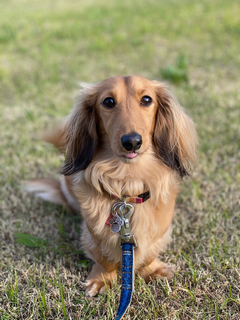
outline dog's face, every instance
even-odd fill
[[[163,84],[156,81],[150,81],[137,75],[127,77],[115,77],[107,79],[98,84],[85,86],[81,93],[79,101],[68,120],[64,135],[64,143],[66,151],[66,161],[63,170],[63,174],[68,175],[87,168],[96,153],[104,149],[106,154],[113,155],[128,165],[135,163],[142,157],[149,148],[153,148],[160,161],[178,172],[182,176],[186,175],[188,164],[195,158],[196,135],[193,123],[174,99]]]
[[[152,143],[152,137],[155,125],[155,121],[158,103],[155,91],[152,84],[149,80],[137,76],[133,77],[118,77],[105,80],[102,84],[101,92],[98,97],[96,106],[99,122],[99,131],[101,135],[107,135],[107,139],[112,152],[122,161],[129,164],[137,162]]]

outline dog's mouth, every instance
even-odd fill
[[[120,155],[119,156],[120,160],[123,161],[123,162],[128,164],[135,163],[137,162],[140,156],[139,157],[139,153],[133,152],[129,153],[127,153]]]
[[[136,157],[137,157],[138,154],[134,152],[126,154],[123,156],[128,159],[132,159]]]

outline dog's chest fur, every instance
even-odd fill
[[[81,213],[87,226],[82,237],[83,246],[87,238],[87,243],[84,250],[89,253],[89,242],[92,243],[92,250],[100,250],[103,255],[109,260],[117,262],[121,261],[121,250],[118,244],[119,234],[112,233],[106,222],[110,214],[113,203],[118,201],[110,196],[113,193],[119,196],[124,195],[136,196],[150,189],[151,198],[143,204],[134,204],[135,210],[131,220],[131,229],[138,243],[138,248],[136,251],[136,264],[143,265],[158,254],[160,248],[164,249],[165,245],[170,241],[170,237],[168,233],[172,218],[177,190],[172,181],[171,170],[167,171],[167,175],[163,166],[161,178],[159,175],[149,176],[147,168],[143,168],[144,172],[139,171],[139,166],[119,165],[114,166],[114,161],[102,163],[98,161],[88,167],[85,171],[75,177],[74,192],[81,206]],[[92,259],[94,255],[90,253],[89,255]],[[120,180],[119,177],[125,177]]]

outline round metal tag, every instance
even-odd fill
[[[113,216],[112,219],[111,218],[109,222],[111,227],[111,231],[114,233],[118,233],[120,231],[123,224],[123,221],[117,214]]]

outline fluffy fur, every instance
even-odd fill
[[[61,183],[47,179],[30,181],[27,185],[28,190],[34,192],[44,199],[64,205],[73,212],[80,213],[84,219],[81,238],[83,247],[87,256],[96,262],[86,281],[86,293],[91,296],[103,291],[107,282],[108,286],[115,281],[117,269],[121,262],[121,250],[118,244],[119,235],[111,232],[110,227],[105,224],[115,200],[109,195],[112,193],[119,197],[123,195],[135,196],[150,190],[150,199],[142,204],[134,204],[135,210],[131,220],[132,231],[138,243],[138,247],[135,251],[135,268],[141,276],[147,281],[154,277],[173,276],[174,267],[167,265],[158,259],[159,254],[171,240],[171,223],[180,180],[183,176],[188,175],[189,167],[196,155],[196,133],[193,123],[162,83],[135,76],[110,78],[100,83],[92,85],[84,85],[79,98],[71,114],[62,125],[45,135],[44,139],[59,148],[66,156]],[[128,153],[121,144],[121,136],[134,132],[142,135],[142,144],[135,157],[131,159],[127,157]],[[116,101],[116,106],[110,109],[103,105],[103,100],[108,97],[112,97]],[[141,98],[146,95],[152,98],[152,103],[146,107],[141,105]]]

